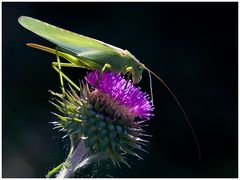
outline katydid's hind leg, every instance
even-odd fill
[[[56,47],[56,56],[58,65],[59,73],[60,71],[59,75],[60,79],[60,83],[63,95],[65,94],[64,84],[62,75],[61,70],[61,65],[60,58],[58,52],[58,47]]]
[[[60,66],[63,67],[70,67],[81,68],[83,68],[79,66],[72,63],[64,63],[60,62]],[[57,62],[52,62],[52,66],[58,67],[59,63]]]
[[[80,87],[78,86],[69,78],[61,71],[56,67],[57,66],[52,65],[53,69],[57,71],[67,82],[79,91],[80,91]]]
[[[106,63],[103,67],[101,71],[99,72],[99,76],[93,87],[94,88],[97,86],[102,77],[103,72],[107,69],[107,68],[111,70],[112,68],[112,66],[110,64]]]
[[[61,71],[61,68],[62,66],[67,67],[77,67],[79,66],[72,64],[74,63],[62,63],[60,62],[60,58],[58,54],[58,48],[57,46],[56,51],[57,62],[53,62],[52,65],[53,69],[57,71],[59,74],[61,87],[63,95],[65,95],[65,90],[64,85],[63,78],[79,91],[80,91],[80,88],[69,78]]]

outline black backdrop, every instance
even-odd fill
[[[2,68],[3,72],[2,81],[2,102],[3,112],[2,116],[3,144],[2,159],[3,177],[43,177],[49,169],[63,160],[67,153],[68,141],[60,139],[63,134],[51,129],[52,125],[48,123],[54,118],[49,112],[54,109],[48,102],[51,98],[47,90],[59,90],[59,80],[57,75],[51,67],[51,62],[55,57],[51,55],[25,46],[26,42],[35,42],[53,47],[55,46],[26,30],[18,24],[17,19],[20,15],[25,15],[40,19],[72,31],[98,39],[130,51],[147,66],[163,78],[176,94],[187,112],[198,137],[202,151],[202,159],[198,159],[197,149],[189,128],[179,108],[165,88],[154,78],[153,83],[155,102],[155,115],[146,131],[153,136],[147,149],[150,153],[144,154],[144,160],[140,161],[135,158],[129,158],[131,169],[126,167],[109,169],[106,173],[116,177],[237,177],[238,154],[237,143],[238,121],[237,102],[238,34],[237,24],[238,3],[43,3],[2,3]],[[85,75],[86,70],[66,69],[66,73],[76,81]],[[140,85],[144,91],[149,92],[148,74],[145,72]]]

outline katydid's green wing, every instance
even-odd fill
[[[110,54],[114,54],[118,52],[124,51],[123,50],[117,47],[110,45],[98,40],[91,38],[78,34],[72,32],[55,26],[36,19],[29,17],[25,16],[21,16],[18,20],[21,25],[27,29],[40,36],[51,42],[64,49],[78,56],[81,56],[81,52],[82,53],[90,51],[99,51],[103,53]]]

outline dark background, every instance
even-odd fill
[[[62,140],[63,134],[51,129],[52,125],[48,123],[55,119],[49,112],[55,109],[48,102],[51,98],[48,89],[59,91],[59,80],[57,74],[51,67],[51,63],[55,58],[54,56],[25,46],[26,42],[33,42],[53,47],[54,45],[26,30],[18,24],[17,18],[22,15],[30,16],[72,31],[98,39],[130,51],[144,64],[163,78],[176,94],[190,118],[201,146],[202,156],[199,161],[196,145],[190,130],[182,113],[168,91],[154,78],[153,85],[155,100],[155,116],[149,124],[148,133],[154,135],[148,148],[149,154],[143,154],[145,160],[141,161],[134,158],[129,158],[131,169],[124,166],[110,169],[105,173],[117,177],[238,177],[238,171],[238,103],[238,77],[238,2],[233,3],[2,3],[2,18],[2,60],[3,80],[2,103],[3,107],[2,126],[3,130],[2,169],[3,177],[43,177],[49,170],[62,161],[68,152],[68,139]],[[84,76],[85,70],[74,69],[66,70],[66,73],[76,81]],[[144,71],[143,78],[140,84],[143,90],[149,92],[148,74]]]

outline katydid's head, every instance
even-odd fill
[[[135,84],[139,83],[142,77],[143,70],[145,69],[145,65],[141,63],[140,63],[138,59],[136,59],[136,57],[127,50],[124,51],[126,57],[127,55],[129,62],[128,66],[132,68],[132,79],[134,84]]]
[[[133,72],[132,77],[134,85],[135,84],[139,83],[142,78],[142,75],[143,71],[145,68],[144,64],[138,63],[140,64],[138,64],[134,67],[132,68],[134,69]]]

